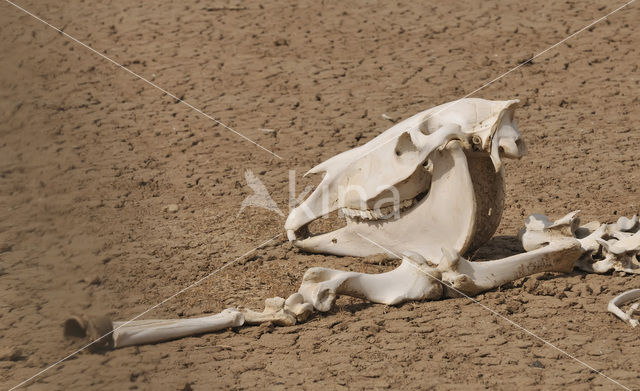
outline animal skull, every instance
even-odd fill
[[[364,256],[380,253],[380,248],[361,238],[364,236],[395,252],[413,251],[431,260],[439,259],[441,246],[460,253],[479,247],[493,235],[499,223],[503,207],[504,194],[502,157],[521,158],[526,148],[514,121],[514,113],[518,100],[492,101],[480,99],[461,99],[422,112],[394,126],[364,145],[342,153],[313,168],[309,173],[324,173],[324,178],[313,193],[288,216],[285,226],[289,239],[297,246],[307,251],[356,256]],[[339,209],[346,216],[346,226],[335,231],[311,237],[300,237],[309,223]]]

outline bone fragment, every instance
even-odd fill
[[[113,328],[111,320],[107,317],[98,317],[72,316],[64,322],[64,336],[68,338],[70,337],[87,339],[92,342],[88,347],[89,352],[95,352],[114,348],[114,342],[112,334]]]
[[[531,214],[525,221],[525,230],[520,233],[520,237],[523,247],[527,251],[534,250],[546,245],[557,239],[570,238],[574,238],[576,229],[578,228],[579,220],[577,217],[578,211],[574,211],[557,220],[552,223],[546,216],[538,214]]]
[[[612,269],[618,271],[635,274],[640,274],[640,263],[637,258],[640,250],[640,231],[632,235],[625,237],[619,240],[606,241],[602,240],[597,241],[602,245],[602,252],[604,259],[594,262],[591,266],[594,272],[599,273],[604,273]]]
[[[627,218],[628,217],[623,216],[619,218],[616,224],[616,227],[618,230],[628,232],[634,230],[634,229],[638,224],[639,218],[638,220],[638,215],[634,215],[631,219]]]
[[[263,312],[257,312],[247,309],[239,310],[244,314],[245,324],[257,324],[267,322],[272,322],[277,325],[282,326],[290,326],[295,325],[297,321],[304,321],[312,314],[313,308],[311,304],[305,303],[302,295],[295,293],[286,300],[279,297],[271,298],[265,300],[265,308]]]
[[[638,307],[638,303],[634,303],[629,310],[625,312],[620,309],[620,305],[621,306],[629,302],[640,298],[640,289],[631,289],[633,290],[626,291],[615,297],[608,303],[608,311],[612,313],[622,320],[630,325],[635,328],[640,322],[632,317],[637,311]]]
[[[381,116],[383,119],[391,121],[392,123],[396,123],[397,121],[396,119],[390,116],[385,113],[384,112]]]

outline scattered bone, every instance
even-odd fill
[[[113,330],[112,322],[107,317],[95,317],[73,316],[64,322],[64,336],[70,338],[79,338],[86,339],[93,342],[87,349],[91,352],[99,351],[105,349],[110,349],[114,347],[113,335],[111,333]]]
[[[638,313],[638,308],[640,303],[635,303],[631,306],[629,310],[625,312],[620,309],[621,306],[629,302],[640,298],[640,289],[633,289],[622,293],[611,300],[608,305],[608,311],[612,313],[622,320],[630,325],[635,328],[640,322],[632,317]]]
[[[396,125],[364,145],[336,156],[313,168],[309,173],[325,173],[324,178],[313,193],[288,216],[285,226],[288,238],[297,246],[310,251],[364,257],[382,253],[385,258],[401,258],[401,264],[394,270],[379,274],[369,274],[314,267],[305,272],[299,291],[286,299],[278,297],[267,299],[263,312],[232,308],[211,316],[184,319],[113,322],[104,319],[70,318],[65,325],[65,335],[96,338],[106,334],[95,347],[109,348],[152,343],[244,325],[269,322],[275,325],[288,326],[304,321],[316,310],[323,312],[330,310],[339,294],[361,298],[372,302],[393,305],[412,300],[434,300],[443,298],[474,295],[529,275],[544,272],[569,272],[576,266],[586,271],[601,273],[614,270],[640,274],[640,229],[637,216],[619,218],[615,224],[589,223],[581,226],[576,210],[553,222],[543,215],[529,215],[520,236],[525,253],[486,262],[471,262],[460,255],[487,242],[498,227],[504,204],[504,183],[502,158],[520,158],[525,152],[525,147],[513,119],[516,101],[493,102],[480,99],[460,99],[422,112]],[[345,228],[312,237],[298,237],[306,234],[308,224],[339,209],[348,221]],[[618,306],[640,297],[640,288],[619,295],[609,303],[609,311],[635,327],[639,322],[631,318],[638,310],[640,304],[635,304],[625,313]],[[166,207],[169,212],[177,212],[178,204]],[[395,191],[393,199],[384,198]],[[356,191],[348,192],[349,186],[354,186]],[[395,121],[384,113],[383,118]]]
[[[638,218],[635,214],[631,219],[624,217],[619,218],[617,223],[611,224],[603,224],[596,222],[591,222],[582,226],[579,225],[578,211],[574,211],[554,222],[550,222],[546,216],[540,215],[532,215],[527,218],[524,230],[519,234],[524,248],[529,251],[556,240],[563,238],[574,238],[579,241],[584,253],[576,265],[580,269],[589,272],[606,273],[612,270],[636,274],[640,274],[640,262],[638,258],[640,251],[640,230],[634,232],[638,227]]]
[[[623,216],[619,218],[616,224],[618,230],[628,232],[633,231],[637,226],[639,221],[638,216],[639,215],[634,215],[631,219],[627,218],[628,217]]]
[[[443,251],[443,256],[438,265],[438,269],[442,274],[442,279],[445,284],[456,289],[448,289],[445,293],[445,297],[458,297],[462,293],[469,296],[495,288],[523,277],[542,272],[557,272],[566,273],[573,270],[575,263],[583,253],[579,242],[574,239],[561,239],[552,242],[548,245],[528,252],[514,255],[503,259],[481,262],[471,262],[450,251]]]
[[[442,250],[442,256],[437,265],[416,253],[408,252],[403,256],[400,266],[389,272],[378,274],[370,274],[342,271],[319,267],[309,269],[305,274],[299,290],[287,299],[276,297],[265,300],[265,308],[262,312],[231,308],[214,315],[196,318],[160,320],[137,320],[129,322],[113,322],[103,319],[97,328],[94,321],[76,317],[67,321],[64,335],[97,338],[113,331],[112,335],[108,335],[95,347],[104,349],[154,343],[221,330],[232,327],[270,322],[279,326],[291,326],[306,320],[315,310],[325,312],[332,308],[338,296],[343,295],[364,299],[375,303],[394,305],[413,300],[437,300],[442,298],[476,294],[528,275],[541,272],[569,272],[582,252],[578,240],[562,239],[533,251],[494,261],[480,262],[471,262],[448,250]]]
[[[578,211],[574,211],[557,220],[552,223],[546,216],[538,214],[531,214],[525,221],[525,229],[520,234],[520,239],[526,251],[532,251],[548,244],[557,239],[570,238],[574,238],[576,229],[578,228],[579,220],[577,217]]]
[[[592,264],[593,271],[597,273],[604,273],[612,270],[635,274],[640,274],[640,263],[638,260],[638,253],[640,250],[640,231],[633,235],[617,240],[608,240],[610,241],[598,240],[602,247],[601,251],[604,259],[597,261]]]
[[[228,309],[218,314],[204,317],[185,319],[159,320],[137,320],[129,322],[113,322],[113,333],[114,347],[117,348],[128,346],[154,343],[183,337],[216,331],[232,327],[238,327],[244,324],[244,317],[242,313],[235,309]]]
[[[164,210],[170,213],[174,213],[178,212],[179,208],[180,207],[176,204],[170,204],[166,206],[165,206]]]

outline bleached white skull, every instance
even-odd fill
[[[399,253],[413,251],[431,260],[439,260],[442,248],[451,249],[461,254],[484,243],[493,235],[500,221],[504,197],[503,171],[501,157],[520,158],[525,152],[525,146],[514,120],[514,112],[518,100],[492,101],[472,98],[455,101],[426,110],[397,124],[364,145],[339,154],[313,168],[309,173],[324,173],[324,178],[312,194],[300,205],[291,211],[285,224],[288,237],[297,246],[308,251],[357,256],[366,256],[383,252],[374,242]],[[328,233],[308,237],[307,224],[339,209],[346,217],[347,226]]]

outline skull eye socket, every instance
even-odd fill
[[[418,153],[418,148],[413,142],[408,132],[405,132],[399,137],[396,145],[395,152],[396,156],[401,157],[408,153]]]

